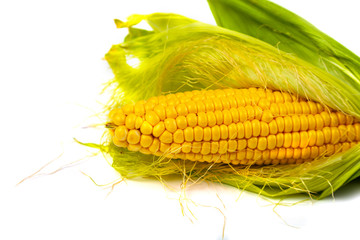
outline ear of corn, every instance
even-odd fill
[[[357,120],[360,116],[359,88],[345,84],[331,74],[289,54],[280,51],[265,43],[245,35],[192,20],[178,15],[169,14],[133,15],[128,22],[117,22],[117,26],[131,28],[130,34],[122,44],[114,45],[105,56],[114,73],[115,77],[112,83],[116,88],[109,109],[118,109],[111,111],[109,124],[110,132],[109,140],[100,148],[113,158],[113,167],[124,177],[131,178],[143,176],[153,176],[159,178],[173,174],[216,181],[272,197],[306,193],[323,199],[341,186],[359,175],[360,148],[357,144],[359,133]],[[215,97],[213,102],[201,100],[201,96],[207,94],[199,90],[240,89],[250,90],[223,90],[223,92],[249,91],[248,97],[242,96],[234,101],[228,95],[223,101]],[[131,27],[142,20],[146,20],[155,31],[145,32]],[[130,64],[129,58],[137,58],[140,62],[137,67]],[[271,101],[266,98],[268,91]],[[199,99],[191,97],[199,94]]]
[[[281,92],[254,88],[240,89],[208,90],[185,92],[158,97],[113,109],[110,114],[114,144],[119,147],[125,147],[129,150],[163,157],[213,163],[230,163],[234,165],[251,165],[298,164],[345,151],[354,146],[360,141],[360,124],[357,119],[338,111],[334,111],[318,103],[301,99],[296,96]]]

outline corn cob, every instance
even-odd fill
[[[247,89],[224,89],[181,92],[152,98],[112,110],[109,115],[110,119],[108,126],[112,135],[112,142],[119,147],[124,147],[131,151],[138,151],[142,153],[165,157],[204,162],[214,162],[247,165],[253,165],[298,164],[316,159],[321,156],[329,156],[341,151],[345,151],[360,142],[360,123],[353,117],[331,109],[319,103],[313,102],[288,93],[259,88]]]

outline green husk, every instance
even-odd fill
[[[277,48],[283,51],[294,54],[298,57],[322,69],[336,77],[343,83],[355,88],[359,88],[360,80],[360,58],[336,41],[316,28],[304,19],[278,5],[266,0],[208,0],[210,8],[218,25],[225,28],[249,35],[268,43]]]
[[[118,107],[130,102],[134,102],[163,94],[198,89],[261,87],[286,91],[321,103],[360,119],[359,85],[355,88],[349,84],[345,84],[333,75],[293,55],[281,51],[262,41],[234,31],[206,24],[176,14],[153,14],[149,15],[132,15],[127,22],[116,21],[117,27],[127,27],[130,31],[124,42],[113,46],[105,57],[113,71],[115,78],[110,84],[116,87],[109,108]],[[206,180],[218,182],[261,194],[270,197],[278,197],[301,193],[305,193],[316,198],[324,198],[350,180],[358,176],[360,167],[360,146],[358,145],[346,152],[328,158],[322,157],[311,162],[298,165],[258,166],[234,166],[227,164],[212,164],[157,157],[130,151],[114,146],[109,137],[101,148],[113,158],[113,166],[124,178],[151,177],[162,179],[170,175],[180,175],[191,181]],[[154,31],[145,31],[131,27],[145,19]],[[139,60],[139,65],[130,66],[131,58]]]

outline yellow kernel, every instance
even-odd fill
[[[174,106],[170,105],[172,106],[166,106],[165,108],[166,114],[166,118],[171,118],[175,119],[178,115]]]
[[[172,133],[174,133],[177,129],[177,124],[175,119],[173,118],[166,118],[164,121],[165,126],[166,130]]]
[[[331,130],[331,144],[337,144],[340,140],[340,133],[337,127],[332,127],[330,128]]]
[[[284,116],[288,115],[287,109],[285,104],[283,103],[278,103],[279,113],[280,116]]]
[[[304,115],[310,114],[310,109],[308,103],[304,101],[301,101],[300,103],[302,110],[302,114],[306,114]]]
[[[248,119],[247,115],[247,111],[246,111],[245,107],[241,107],[239,108],[238,109],[240,122],[244,122]]]
[[[163,143],[172,143],[173,141],[173,134],[166,130],[161,134],[161,137],[160,135],[159,140]]]
[[[223,106],[223,110],[229,110],[230,108],[230,104],[227,98],[223,97],[219,100],[221,100]]]
[[[300,159],[301,157],[302,149],[301,148],[298,148],[294,149],[293,155],[293,159]]]
[[[355,123],[357,124],[354,124],[355,131],[356,141],[360,141],[360,124],[359,123]]]
[[[197,125],[194,129],[194,140],[197,141],[202,141],[203,139],[203,132],[204,132],[202,127],[198,126]]]
[[[177,143],[173,143],[170,145],[170,149],[169,151],[173,154],[179,154],[181,151],[181,145]]]
[[[126,117],[125,122],[125,126],[129,129],[134,129],[135,127],[135,123],[137,116],[135,114],[131,113]]]
[[[197,107],[194,101],[189,101],[187,104],[188,112],[191,113],[197,113]]]
[[[131,151],[137,152],[138,151],[141,149],[141,145],[139,144],[129,144],[127,147],[128,150]]]
[[[316,146],[321,146],[323,145],[325,140],[324,141],[324,136],[323,131],[319,130],[317,131],[316,132]]]
[[[180,129],[177,129],[173,135],[173,139],[175,143],[183,143],[184,141],[184,131]]]
[[[271,102],[269,101],[265,98],[261,98],[258,103],[258,106],[265,110],[269,110],[271,105]]]
[[[124,126],[120,126],[116,128],[115,131],[115,136],[117,139],[117,140],[121,141],[125,141],[127,137],[128,133],[128,129]]]
[[[220,138],[223,139],[227,139],[228,137],[228,127],[225,125],[220,125]]]
[[[274,134],[278,133],[278,129],[276,120],[272,120],[269,124],[269,130],[270,134]]]
[[[243,123],[238,123],[236,124],[237,128],[237,138],[239,139],[244,138],[245,134],[245,131]]]
[[[144,102],[142,101],[138,101],[140,102],[135,103],[134,107],[134,111],[135,115],[140,116],[144,116],[145,112]]]
[[[188,128],[185,128],[184,133],[185,141],[191,142],[194,141],[194,129],[190,127],[186,127]]]
[[[176,110],[179,116],[186,116],[188,114],[188,110],[186,105],[184,103],[180,103],[180,104],[176,106]]]
[[[300,103],[295,101],[294,103],[293,101],[294,113],[294,114],[298,114],[298,115],[302,114],[302,108]]]
[[[170,149],[171,145],[167,143],[161,142],[160,143],[160,152],[165,153],[170,153],[168,152]],[[169,155],[165,156],[168,157],[172,157]]]
[[[239,151],[245,149],[247,146],[247,141],[244,139],[240,139],[242,140],[238,140],[238,144],[237,148]]]
[[[208,122],[206,113],[205,112],[202,112],[198,113],[198,125],[201,127],[206,127]]]
[[[186,118],[188,126],[193,127],[195,127],[197,124],[197,117],[195,113],[191,113],[187,115]]]
[[[300,143],[300,136],[299,132],[293,132],[292,135],[292,142],[291,146],[292,148],[296,148],[299,147]]]
[[[314,115],[318,113],[318,111],[316,103],[312,102],[313,101],[309,101],[307,102],[310,112],[310,113]]]
[[[126,116],[125,115],[122,110],[123,109],[114,109],[109,113],[109,117],[112,122],[116,125],[124,125],[125,123]]]
[[[229,139],[236,139],[237,137],[237,127],[235,123],[233,123],[228,126],[229,136],[228,135]]]
[[[195,102],[197,107],[198,113],[203,112],[205,112],[206,108],[205,110],[205,103],[204,105],[203,101],[197,101]]]
[[[255,119],[251,121],[252,127],[252,136],[256,137],[260,135],[261,129],[260,121],[256,119]]]
[[[275,118],[277,125],[278,132],[284,132],[284,123],[285,125],[283,117],[278,117],[276,118]]]
[[[151,153],[155,153],[158,152],[160,144],[160,141],[156,138],[154,139],[153,140],[153,141],[150,147],[149,146],[149,150]]]
[[[221,101],[220,102],[219,98],[214,98],[213,101],[214,107],[216,112],[218,109],[218,111],[222,111],[223,109],[223,107]]]
[[[216,142],[211,142],[211,153],[213,154],[218,153],[219,146],[219,142],[215,141]]]
[[[154,126],[160,122],[160,119],[158,115],[153,111],[150,111],[146,113],[145,117],[146,121],[150,123],[153,127]]]
[[[227,147],[228,143],[229,142],[222,140],[219,142],[219,148],[218,152],[219,154],[223,154],[227,152],[228,146]]]
[[[302,149],[301,158],[304,159],[309,159],[311,152],[310,147],[307,147]]]
[[[135,129],[140,129],[144,121],[145,120],[141,117],[137,117],[135,121],[135,127],[134,125]]]
[[[202,145],[201,151],[200,153],[204,155],[210,154],[211,146],[210,142],[204,142]]]
[[[221,125],[223,122],[223,115],[222,111],[215,110],[217,111],[213,112],[215,113],[216,121],[217,125]]]
[[[301,131],[305,131],[308,130],[308,117],[305,115],[300,115],[300,129]]]
[[[181,129],[185,129],[187,126],[187,120],[185,116],[178,116],[176,119],[177,128]]]
[[[270,123],[273,119],[274,118],[272,113],[270,112],[272,111],[266,110],[265,110],[262,115],[261,120],[267,123]]]
[[[300,143],[299,147],[302,148],[304,148],[308,146],[309,141],[309,137],[307,132],[306,131],[302,131],[301,133],[300,131]]]
[[[248,138],[247,144],[248,148],[253,149],[255,149],[257,146],[258,142],[258,138],[257,137],[253,137],[249,139]]]
[[[298,115],[293,115],[292,117],[291,115],[292,121],[292,129],[293,127],[292,131],[294,132],[298,132],[299,131],[301,127],[300,118]]]
[[[346,115],[346,123],[344,124],[349,125],[353,124],[354,118],[352,116]]]
[[[316,126],[316,121],[314,116],[312,115],[308,115],[308,129],[310,130],[314,130]]]
[[[338,128],[340,135],[340,142],[345,142],[347,139],[347,127],[344,125],[339,125]]]
[[[252,125],[250,121],[246,121],[243,125],[244,125],[245,137],[246,138],[250,138],[252,135]]]
[[[286,163],[291,164],[290,160],[293,158],[294,153],[294,149],[292,148],[288,148],[287,150],[286,148],[285,158],[288,159],[288,162]]]
[[[215,112],[207,112],[206,115],[208,121],[207,124],[209,127],[215,126],[216,124],[216,117],[214,113]]]
[[[204,133],[203,137],[203,141],[210,141],[211,139],[211,129],[210,127],[206,127],[205,129],[204,127],[204,131],[203,135]]]
[[[221,136],[220,131],[221,133],[220,128],[217,124],[216,126],[215,126],[211,128],[211,132],[212,140],[214,141],[218,141],[220,138],[220,134]]]
[[[284,104],[287,110],[287,112],[289,115],[293,115],[294,113],[294,107],[292,103],[293,102],[285,102]]]
[[[278,150],[280,149],[276,148],[270,151],[270,155],[269,158],[273,160],[275,160],[276,159],[278,155]]]
[[[285,116],[284,119],[284,132],[287,133],[291,132],[293,128],[292,119],[290,116]]]
[[[206,112],[213,112],[215,109],[214,104],[212,100],[209,100],[205,101],[205,106]]]
[[[286,149],[284,148],[279,148],[278,150],[278,154],[277,158],[280,160],[285,159],[286,153]]]
[[[152,111],[156,105],[153,101],[148,101],[144,104],[145,112],[147,112]]]
[[[260,124],[260,136],[268,136],[270,132],[269,128],[269,124],[268,124],[265,122],[261,121]]]
[[[325,126],[330,126],[331,121],[330,116],[331,115],[327,112],[321,112],[320,114],[323,119],[324,125]]]
[[[226,125],[228,125],[232,123],[232,118],[231,114],[229,110],[225,109],[224,111],[223,109],[223,123]]]
[[[236,123],[240,121],[239,113],[237,109],[235,108],[231,108],[230,111],[231,116],[233,124],[234,123]]]
[[[324,143],[327,144],[331,142],[331,129],[328,127],[323,128],[322,130],[324,137]]]
[[[322,118],[320,114],[316,114],[315,117],[315,123],[316,127],[315,128],[316,130],[320,130],[324,127],[324,123]]]
[[[165,107],[161,105],[156,105],[154,108],[154,112],[157,114],[161,121],[165,120],[166,116],[166,114]]]
[[[148,135],[152,133],[153,130],[153,126],[149,123],[150,122],[144,121],[141,126],[140,129],[141,133],[144,134],[148,134]]]
[[[184,142],[182,145],[182,152],[185,153],[190,153],[191,151],[192,144],[189,142]]]
[[[122,109],[124,113],[124,114],[128,115],[132,113],[134,113],[134,104],[128,104],[124,106],[123,105]]]
[[[275,116],[279,116],[280,115],[280,111],[279,106],[277,103],[272,103],[270,107],[270,109],[271,113]]]
[[[355,129],[353,125],[348,125],[346,126],[347,130],[347,140],[351,142],[354,141],[356,136],[355,135]]]
[[[315,130],[311,130],[309,131],[308,132],[309,141],[308,144],[310,146],[314,146],[316,143],[316,136],[317,138],[316,132]]]
[[[153,127],[153,132],[152,132],[154,137],[159,137],[165,130],[165,126],[164,122],[160,122]]]
[[[235,152],[237,148],[237,144],[238,144],[236,140],[229,140],[228,143],[228,152]]]
[[[335,127],[339,125],[338,117],[337,117],[336,113],[332,112],[331,114],[330,112],[330,127]]]
[[[271,150],[275,148],[277,143],[276,140],[276,136],[274,135],[271,135],[267,136],[267,147],[270,151]]]
[[[266,149],[267,147],[267,138],[265,137],[259,137],[258,141],[258,145],[257,146],[258,150],[262,150],[261,151]]]
[[[255,112],[253,107],[248,105],[246,106],[245,107],[247,115],[247,119],[249,120],[253,120],[255,116]]]
[[[290,133],[285,133],[284,136],[284,140],[283,147],[285,148],[289,148],[291,146],[292,142],[292,134]]]
[[[146,148],[150,147],[153,142],[153,137],[150,135],[146,135],[142,134],[140,140],[140,145],[145,148]]]
[[[317,157],[319,153],[318,148],[319,147],[314,146],[312,148],[311,146],[310,153],[310,158],[313,159]]]
[[[133,129],[128,132],[127,138],[127,142],[130,144],[136,144],[140,142],[140,138],[141,134],[139,130],[135,130]]]
[[[284,143],[284,134],[282,133],[280,133],[276,135],[276,147],[282,147]]]

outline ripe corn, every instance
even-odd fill
[[[248,165],[297,164],[313,160],[321,156],[329,156],[341,151],[345,151],[360,142],[360,124],[358,120],[341,112],[333,110],[316,102],[306,100],[289,93],[258,88],[247,89],[225,89],[182,92],[152,98],[112,110],[109,115],[110,119],[109,127],[114,144],[119,147],[124,147],[132,151],[139,151],[145,154],[203,162],[215,162]]]

